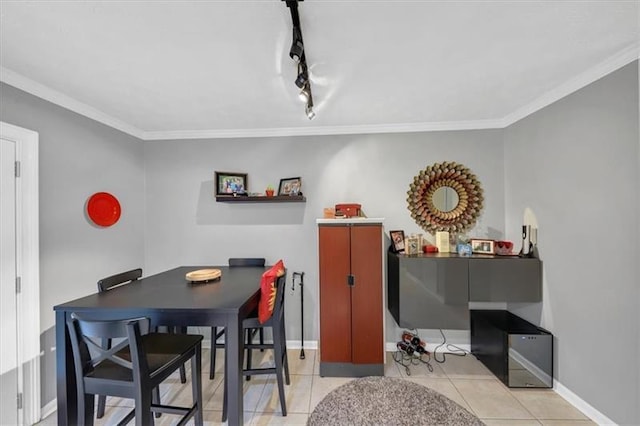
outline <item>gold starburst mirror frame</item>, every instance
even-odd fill
[[[408,208],[414,221],[426,231],[434,234],[438,231],[447,231],[451,233],[463,233],[474,226],[483,206],[483,191],[479,181],[473,173],[463,165],[452,162],[435,163],[421,171],[413,180],[407,193]]]

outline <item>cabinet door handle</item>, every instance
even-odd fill
[[[350,274],[348,275],[347,276],[347,284],[352,287],[355,285],[355,276],[351,274]]]

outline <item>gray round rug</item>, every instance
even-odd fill
[[[484,425],[478,418],[453,401],[433,390],[410,381],[387,377],[364,377],[345,384],[330,392],[316,407],[308,419],[307,425],[317,426],[324,425],[478,425]]]

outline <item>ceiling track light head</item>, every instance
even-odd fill
[[[295,81],[296,86],[301,89],[307,84],[309,79],[306,64],[307,63],[301,62],[298,67],[298,73],[297,77]]]
[[[313,112],[313,105],[314,107],[313,99],[311,91],[309,84],[307,84],[301,91],[299,96],[301,101],[305,102],[305,112],[307,116],[310,120],[315,116],[315,112]]]
[[[302,40],[302,36],[299,28],[294,26],[293,31],[293,37],[292,44],[290,50],[289,55],[294,61],[298,63],[302,60],[304,53],[304,45]]]
[[[304,47],[302,43],[294,41],[292,44],[289,55],[296,63],[300,62],[304,53]]]
[[[313,110],[312,106],[308,105],[305,108],[305,112],[309,120],[312,120],[316,115],[314,111]]]
[[[299,99],[303,102],[308,103],[311,98],[311,94],[308,85],[305,85],[302,89],[299,94]]]

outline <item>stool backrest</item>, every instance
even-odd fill
[[[74,360],[76,380],[78,387],[78,395],[84,394],[84,383],[85,377],[90,376],[95,367],[102,363],[113,364],[131,370],[134,383],[139,382],[140,378],[148,376],[149,370],[143,348],[141,336],[149,332],[150,319],[146,318],[137,318],[118,320],[90,320],[82,319],[75,313],[70,316],[67,322]],[[109,349],[96,343],[96,341],[107,339],[124,339]],[[117,371],[123,371],[114,366],[114,375],[118,375]],[[113,377],[114,380],[123,379],[120,377]],[[121,351],[128,347],[128,351]]]
[[[228,263],[230,267],[239,266],[248,266],[265,267],[265,258],[229,258]]]
[[[142,268],[138,268],[128,271],[124,272],[101,279],[97,283],[99,292],[103,292],[113,288],[120,285],[127,284],[134,281],[138,280],[142,275]]]
[[[284,312],[284,297],[286,292],[285,290],[287,271],[285,268],[283,276],[277,278],[276,285],[277,289],[276,296],[276,301],[273,312],[272,317],[277,320],[283,320]]]

